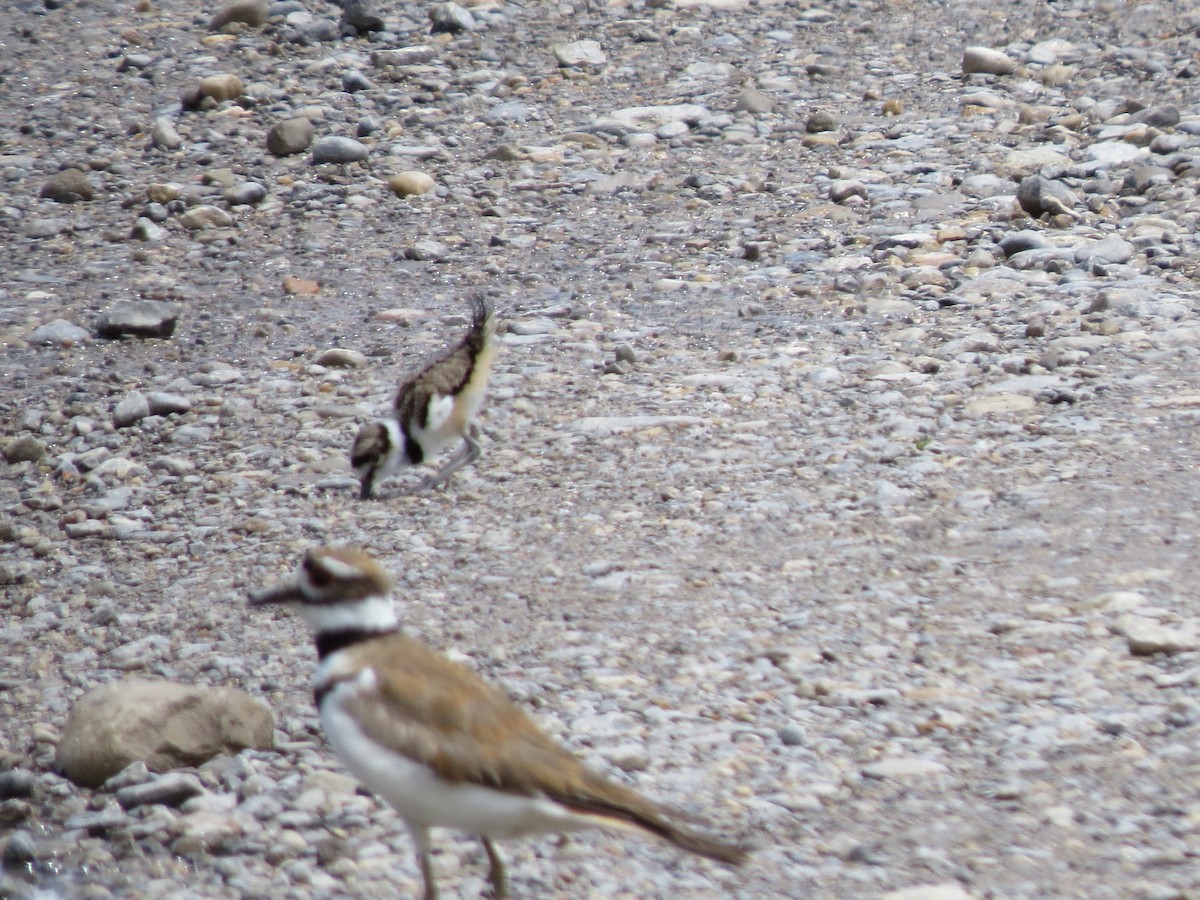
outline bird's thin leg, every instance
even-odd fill
[[[420,490],[427,490],[446,482],[451,476],[464,467],[477,461],[481,454],[481,446],[477,439],[477,428],[473,426],[464,436],[464,446],[447,463],[431,476],[427,476],[420,485]]]
[[[428,833],[426,829],[422,827],[410,826],[410,832],[415,845],[419,867],[422,874],[424,885],[424,900],[438,900],[438,893],[431,860]]]
[[[507,897],[505,869],[502,861],[492,842],[487,837],[480,837],[490,862],[489,877],[492,888],[492,900],[503,900]]]

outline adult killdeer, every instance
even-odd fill
[[[327,740],[348,769],[370,789],[391,804],[405,821],[415,844],[427,900],[438,896],[429,853],[428,829],[433,826],[453,827],[480,837],[490,862],[490,880],[495,898],[505,897],[505,868],[492,843],[494,839],[604,827],[628,828],[656,835],[681,848],[734,866],[745,860],[745,850],[703,836],[669,821],[660,807],[631,790],[586,769],[576,757],[541,731],[519,707],[473,672],[403,634],[388,595],[393,582],[369,555],[351,547],[326,547],[309,550],[293,580],[250,596],[251,606],[293,603],[314,632],[319,662],[314,678],[314,694]]]
[[[393,416],[360,428],[351,449],[351,464],[361,483],[360,499],[370,499],[376,482],[405,466],[420,464],[455,442],[462,439],[464,446],[434,474],[425,478],[418,489],[427,489],[446,481],[458,470],[478,459],[481,451],[473,421],[484,399],[489,371],[496,352],[493,309],[485,297],[478,295],[471,299],[472,319],[469,329],[462,339],[400,385],[393,403]]]

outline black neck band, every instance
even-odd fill
[[[424,452],[419,443],[408,433],[407,429],[403,429],[404,435],[404,452],[410,464],[415,465],[422,463],[424,459]]]
[[[372,630],[357,628],[348,628],[343,630],[322,633],[317,636],[315,642],[319,660],[323,660],[330,654],[358,643],[376,638],[393,632],[395,629]]]

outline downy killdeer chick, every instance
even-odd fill
[[[251,606],[293,603],[314,632],[319,662],[314,678],[314,693],[325,735],[340,759],[361,782],[393,806],[406,823],[414,841],[427,900],[438,896],[429,853],[428,829],[433,826],[453,827],[480,837],[488,857],[494,898],[505,897],[505,869],[492,843],[494,839],[604,827],[626,828],[656,835],[685,850],[728,864],[741,864],[745,850],[703,836],[670,821],[659,806],[636,793],[587,769],[576,757],[552,739],[502,693],[468,669],[403,634],[389,597],[392,580],[368,554],[349,547],[325,547],[309,550],[293,580],[250,596]]]
[[[469,329],[462,339],[400,385],[393,403],[393,416],[362,427],[356,436],[351,451],[351,464],[361,483],[360,499],[370,499],[376,482],[403,467],[422,463],[456,441],[463,440],[464,446],[434,474],[424,479],[419,489],[431,488],[449,479],[455,472],[478,459],[481,449],[475,432],[474,419],[484,399],[490,367],[496,352],[494,337],[495,327],[492,306],[482,295],[471,298],[472,319]]]

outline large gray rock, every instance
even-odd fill
[[[266,705],[238,689],[201,687],[170,682],[133,679],[101,686],[81,698],[72,709],[57,748],[56,766],[65,776],[77,784],[94,788],[135,761],[143,761],[151,771],[164,772],[178,767],[197,766],[223,752],[235,753],[247,748],[270,749],[273,745],[274,717]]]
[[[126,336],[151,337],[168,337],[173,333],[181,308],[178,304],[158,301],[117,301],[99,319],[96,326],[98,335],[103,338],[118,338]]]

